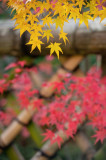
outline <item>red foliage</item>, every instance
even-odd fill
[[[45,106],[43,106],[37,113],[37,115],[36,122],[43,126],[44,124],[53,129],[55,125],[55,131],[60,131],[60,130],[64,131],[69,138],[70,135],[73,139],[74,133],[75,135],[79,126],[79,125],[83,123],[83,121],[88,120],[89,124],[90,125],[95,128],[96,128],[96,134],[93,136],[97,138],[96,141],[101,140],[102,143],[104,138],[106,138],[106,92],[106,85],[102,84],[103,80],[100,77],[100,72],[93,68],[88,74],[85,78],[79,78],[79,79],[73,76],[69,78],[65,78],[64,83],[62,82],[56,82],[55,81],[54,86],[56,89],[56,93],[58,93],[55,97],[53,101],[49,104]],[[46,136],[44,140],[49,139],[53,142],[55,141],[53,135],[54,134],[49,134],[49,130],[47,130],[47,131],[44,135]],[[71,83],[67,83],[67,81],[69,82]],[[43,116],[42,114],[43,111]],[[66,126],[67,123],[67,128]]]
[[[71,74],[66,75],[63,82],[56,82],[52,84],[48,84],[46,85],[47,87],[53,85],[53,88],[56,90],[54,98],[51,102],[51,103],[45,105],[42,100],[43,99],[39,99],[35,98],[38,93],[38,91],[34,88],[33,87],[31,80],[28,74],[29,70],[24,68],[25,62],[23,61],[21,62],[13,63],[7,67],[6,68],[6,69],[10,69],[11,67],[13,74],[14,72],[14,76],[11,80],[8,75],[7,78],[0,80],[0,91],[3,95],[4,90],[11,86],[16,90],[16,95],[19,102],[22,108],[28,108],[28,106],[33,105],[33,108],[38,110],[36,115],[35,115],[33,121],[42,126],[46,126],[47,130],[46,131],[43,135],[45,136],[44,140],[50,139],[52,144],[53,143],[57,142],[60,148],[60,146],[62,141],[63,141],[61,137],[57,134],[53,134],[57,131],[63,131],[66,135],[67,137],[71,137],[73,138],[76,133],[79,126],[86,120],[88,121],[88,125],[90,125],[94,128],[96,129],[94,137],[96,138],[96,142],[100,140],[102,143],[106,136],[106,82],[106,78],[101,79],[101,71],[97,70],[96,68],[92,68],[89,72],[86,77],[82,78],[76,78],[76,77],[71,75]],[[2,120],[7,118],[6,114],[2,112],[0,112],[0,116]],[[18,72],[16,71],[19,70]]]
[[[0,92],[2,95],[4,91],[8,88],[9,84],[10,83],[7,83],[5,79],[1,79],[0,82]]]

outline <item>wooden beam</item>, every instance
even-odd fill
[[[84,55],[93,53],[96,54],[106,54],[106,27],[103,25],[106,24],[106,19],[100,23],[100,19],[95,19],[95,22],[89,21],[89,28],[88,30],[84,24],[82,24],[79,28],[78,23],[78,19],[76,23],[72,20],[69,20],[69,23],[65,23],[64,26],[64,31],[68,33],[69,43],[66,44],[66,47],[63,42],[64,41],[60,41],[62,44],[62,48],[65,56],[66,55],[84,54],[86,54]],[[14,21],[8,20],[1,20],[0,23],[0,55],[11,55],[15,56],[26,55],[36,56],[39,55],[46,55],[50,52],[48,48],[44,48],[48,45],[46,41],[47,41],[46,38],[43,39],[44,45],[42,45],[42,53],[38,53],[40,52],[36,49],[34,50],[32,54],[30,54],[30,47],[25,45],[29,38],[29,34],[27,33],[23,34],[23,35],[20,39],[19,30],[13,30],[14,26]],[[52,32],[54,36],[54,41],[58,42],[58,34],[60,30],[59,29],[55,30],[55,25],[52,25],[51,28]]]

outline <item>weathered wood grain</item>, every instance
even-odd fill
[[[96,18],[94,22],[90,21],[89,22],[89,28],[88,30],[84,24],[82,24],[79,28],[78,23],[78,19],[76,23],[72,20],[69,21],[69,23],[65,23],[64,26],[64,31],[68,33],[69,43],[66,44],[66,47],[61,39],[60,43],[61,41],[62,45],[61,44],[64,54],[64,55],[83,54],[93,54],[91,53],[98,54],[105,54],[106,52],[106,26],[103,25],[106,24],[106,19],[100,23],[100,20]],[[46,38],[42,39],[44,43],[44,45],[42,45],[42,50],[41,54],[36,48],[32,54],[30,54],[30,47],[25,45],[28,41],[29,37],[28,33],[23,34],[23,35],[20,39],[19,30],[13,30],[14,26],[14,21],[8,20],[4,20],[6,21],[0,21],[0,55],[11,55],[15,56],[26,55],[31,55],[35,56],[43,54],[46,55],[50,53],[49,49],[45,48],[48,45],[46,41]],[[59,40],[58,35],[59,31],[59,27],[56,31],[55,29],[55,25],[52,25],[51,27],[53,35],[54,35],[54,41],[58,42]]]

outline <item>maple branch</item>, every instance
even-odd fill
[[[65,45],[62,43],[64,42],[59,40],[59,42],[63,44],[61,46],[63,51],[63,52],[65,55],[84,54],[92,54],[90,53],[99,54],[105,54],[106,52],[106,28],[104,25],[106,22],[106,20],[102,21],[99,25],[99,19],[97,19],[93,22],[89,21],[89,28],[88,30],[84,24],[82,24],[79,28],[78,25],[78,19],[75,25],[75,22],[72,20],[70,20],[69,23],[65,23],[64,26],[64,32],[68,32],[69,44],[68,41],[66,45]],[[11,55],[15,56],[26,55],[35,56],[39,55],[39,52],[36,48],[30,55],[30,47],[25,45],[29,38],[29,34],[25,32],[21,38],[20,39],[19,30],[13,30],[14,26],[14,21],[7,20],[5,21],[0,21],[0,55]],[[46,38],[43,39],[44,45],[42,45],[42,55],[46,55],[51,51],[47,48],[44,48],[48,45],[46,41]],[[58,37],[59,29],[57,30],[55,30],[55,26],[51,26],[54,38],[54,41],[58,41]]]

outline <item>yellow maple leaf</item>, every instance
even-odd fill
[[[28,26],[25,22],[22,22],[13,29],[20,29],[20,38],[22,35],[25,31],[29,31],[29,27]]]
[[[62,31],[64,30],[60,31],[59,38],[59,39],[63,39],[66,46],[66,41],[70,42],[69,41],[67,37],[65,36],[68,34]]]
[[[106,18],[106,7],[103,7],[103,10],[100,11],[100,16],[101,14],[100,18],[101,16],[101,21]]]
[[[50,55],[52,55],[54,51],[57,55],[58,59],[59,59],[59,53],[60,51],[63,55],[63,52],[61,48],[60,47],[61,43],[55,43],[57,42],[53,43],[52,43],[48,46],[45,48],[50,48]]]
[[[48,42],[50,37],[54,37],[53,36],[51,32],[51,30],[45,30],[43,35],[42,38],[47,37],[47,42]]]
[[[29,41],[27,44],[28,45],[32,45],[31,50],[31,52],[37,47],[41,53],[41,44],[43,44],[42,40],[41,42],[37,37],[35,38],[34,39]]]
[[[97,17],[100,17],[101,21],[100,22],[106,18],[106,8],[105,4],[106,0],[70,0],[72,1],[64,0],[42,0],[44,1],[36,0],[24,0],[26,1],[20,0],[8,0],[8,6],[9,6],[15,10],[15,14],[13,19],[16,19],[15,26],[16,24],[16,29],[20,29],[20,35],[22,35],[26,30],[28,31],[30,35],[30,39],[29,44],[32,44],[32,48],[31,51],[37,47],[41,52],[41,44],[43,44],[43,43],[40,39],[45,37],[47,38],[47,42],[49,41],[50,37],[54,38],[50,30],[48,30],[44,31],[45,26],[50,29],[50,25],[55,24],[57,31],[59,26],[61,29],[59,36],[59,39],[63,39],[65,45],[68,40],[67,36],[67,33],[64,33],[63,28],[65,22],[69,23],[68,22],[68,20],[73,18],[76,23],[76,19],[79,19],[79,25],[80,25],[84,22],[87,27],[88,27],[88,20],[93,20]],[[55,50],[59,58],[59,51],[62,52],[61,48],[59,43],[52,43],[48,46],[51,48],[51,55]]]
[[[80,9],[81,12],[81,10],[83,5],[85,5],[85,4],[84,0],[77,0],[76,6],[77,5],[78,5]]]
[[[68,20],[63,17],[60,18],[59,15],[56,19],[55,18],[53,22],[56,24],[56,30],[59,26],[62,30],[63,28],[64,22],[68,22]]]
[[[41,20],[43,21],[43,25],[47,24],[49,27],[50,29],[50,24],[54,23],[52,21],[52,17],[48,17],[50,16],[48,15],[42,19]]]
[[[80,14],[79,19],[80,17],[79,25],[80,25],[84,22],[87,28],[88,28],[88,18],[90,20],[94,19],[89,15],[89,11],[86,12],[82,13],[84,14]]]

